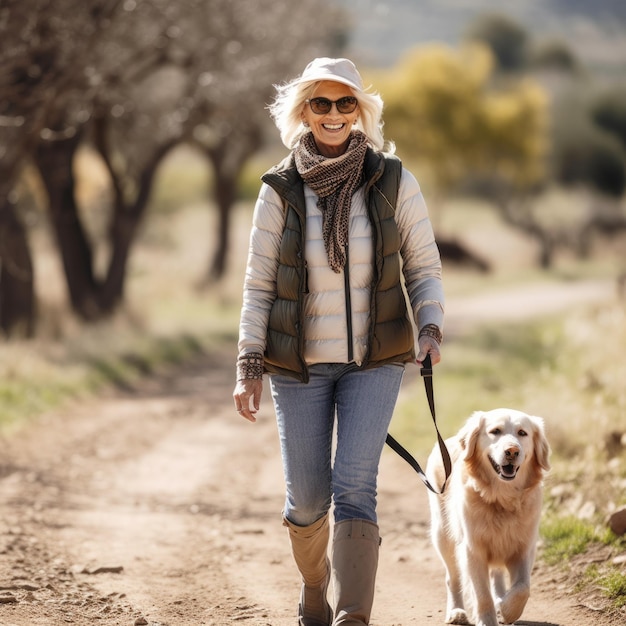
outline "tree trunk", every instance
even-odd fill
[[[34,333],[35,317],[34,276],[32,261],[25,228],[16,214],[13,205],[5,196],[0,211],[0,329],[6,337],[13,336],[32,337]]]
[[[553,263],[556,244],[553,236],[534,219],[526,198],[520,197],[515,197],[514,194],[501,192],[495,196],[495,203],[504,221],[514,227],[526,233],[537,241],[540,247],[539,260],[539,266],[543,269],[549,269]]]
[[[540,248],[539,264],[542,269],[546,270],[552,268],[554,257],[554,244],[550,237],[540,230],[538,230],[533,233],[539,242]]]
[[[127,266],[131,248],[135,238],[142,212],[138,213],[127,214],[121,206],[115,212],[116,217],[111,229],[111,245],[112,251],[106,278],[101,288],[100,295],[100,304],[104,312],[113,312],[123,300]]]
[[[112,313],[123,300],[128,259],[140,224],[144,217],[152,190],[154,181],[159,165],[167,155],[177,144],[178,139],[170,139],[155,147],[136,177],[132,176],[133,168],[127,164],[123,167],[115,167],[109,133],[110,118],[98,116],[93,120],[94,143],[110,175],[114,194],[114,206],[109,235],[111,256],[105,279],[100,287],[99,296],[99,304],[104,313]],[[123,189],[126,183],[131,182],[133,187],[137,188],[137,195],[131,199],[126,198]]]
[[[218,237],[216,250],[208,274],[209,281],[221,279],[226,271],[229,245],[231,218],[231,209],[236,200],[237,188],[237,177],[220,175],[216,178],[217,182],[215,192],[215,197],[218,210]]]
[[[49,210],[64,270],[73,310],[84,320],[95,320],[101,316],[97,295],[97,287],[93,271],[92,250],[79,217],[75,199],[75,182],[73,172],[73,160],[80,141],[80,133],[71,137],[49,142],[41,141],[35,150],[34,159],[41,176],[49,198]]]
[[[206,284],[222,279],[226,271],[228,254],[230,246],[231,212],[237,198],[238,184],[239,177],[247,160],[255,153],[262,144],[262,136],[259,126],[252,124],[247,127],[239,127],[237,136],[211,148],[198,144],[212,163],[215,183],[214,196],[218,211],[218,237],[216,250],[208,271]]]

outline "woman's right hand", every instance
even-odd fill
[[[233,395],[235,407],[239,415],[252,422],[256,422],[255,415],[259,409],[262,392],[263,383],[262,379],[248,379],[237,382]]]

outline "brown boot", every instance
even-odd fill
[[[340,522],[335,525],[334,530],[332,564],[332,574],[334,597],[334,620],[331,626],[368,626],[373,603],[380,542],[379,530],[376,524],[366,520],[354,519]]]
[[[288,529],[294,559],[302,577],[302,585],[298,610],[299,626],[330,626],[332,622],[332,612],[326,597],[330,574],[330,569],[327,555],[329,536],[329,529],[328,514],[313,524],[305,527],[295,525],[284,518],[283,523]]]

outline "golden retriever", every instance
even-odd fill
[[[521,616],[530,594],[530,575],[534,559],[542,502],[542,479],[549,466],[550,449],[546,438],[542,419],[512,409],[501,408],[490,411],[474,413],[457,434],[446,441],[452,461],[452,471],[444,495],[429,493],[432,541],[446,568],[447,600],[446,623],[482,626],[497,626],[499,618],[503,623],[512,623]],[[444,478],[444,470],[439,449],[436,445],[428,459],[427,475],[441,486]],[[464,598],[468,599],[472,612],[466,607]]]

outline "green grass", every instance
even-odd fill
[[[556,564],[568,561],[571,557],[584,553],[592,543],[607,545],[614,543],[616,539],[609,529],[604,529],[573,516],[560,517],[552,516],[542,522],[540,533],[543,541],[542,556],[550,564]]]
[[[596,549],[611,548],[603,551],[601,556],[594,555],[594,562],[586,566],[582,572],[574,572],[578,579],[575,588],[575,592],[585,592],[596,589],[608,599],[611,610],[626,607],[626,573],[616,565],[612,564],[610,555],[622,552],[626,547],[626,540],[616,536],[609,530],[572,516],[561,517],[552,516],[542,521],[541,530],[542,545],[541,556],[545,562],[552,565],[564,565],[571,570],[571,560],[580,555],[584,558],[585,554]]]
[[[619,608],[626,606],[626,574],[619,571],[612,571],[602,575],[598,579],[597,583],[607,597],[611,600],[614,607]]]

